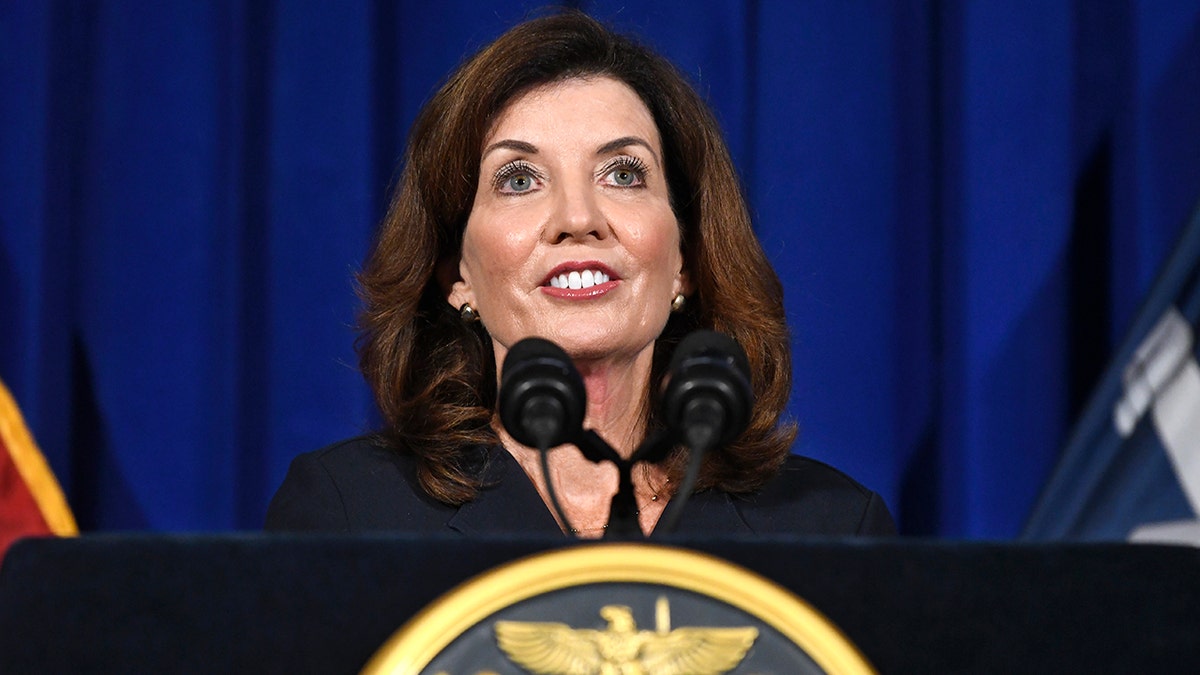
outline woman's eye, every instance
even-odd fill
[[[643,185],[647,170],[642,162],[636,158],[623,158],[613,163],[608,165],[603,172],[605,182],[618,187],[637,187]]]
[[[523,173],[518,173],[509,177],[504,183],[503,187],[512,192],[523,192],[529,190],[533,185],[533,178],[527,174]]]
[[[503,166],[495,175],[493,181],[496,190],[505,194],[521,194],[532,190],[537,187],[538,178],[536,172],[524,162]]]
[[[635,184],[637,181],[637,176],[633,171],[626,169],[617,169],[612,172],[613,183],[623,186],[629,186]]]

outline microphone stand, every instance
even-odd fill
[[[643,538],[632,477],[633,468],[641,461],[660,462],[676,441],[683,440],[693,454],[688,470],[655,529],[670,532],[695,485],[703,453],[715,445],[725,412],[721,404],[711,400],[714,395],[737,402],[737,384],[708,371],[728,369],[728,362],[741,350],[730,338],[710,331],[697,331],[683,340],[671,362],[673,371],[681,354],[692,359],[688,379],[677,385],[668,386],[665,395],[676,402],[668,407],[678,409],[681,404],[685,431],[656,431],[650,434],[626,460],[595,432],[582,428],[587,390],[569,357],[559,346],[540,338],[528,338],[515,344],[506,357],[500,384],[499,412],[501,421],[517,441],[539,448],[549,500],[564,529],[572,527],[557,497],[547,464],[550,447],[572,441],[592,463],[611,461],[618,470],[618,489],[612,499],[604,538]],[[671,422],[666,429],[676,429],[679,425]],[[716,349],[717,357],[704,355]],[[741,384],[749,391],[748,381]],[[702,392],[700,399],[692,394]],[[673,420],[677,410],[670,411]]]
[[[638,516],[639,512],[634,493],[631,475],[634,463],[624,460],[617,464],[619,475],[618,490],[614,495],[611,503],[609,521],[604,533],[604,539],[640,539],[644,537]]]
[[[665,431],[656,432],[647,437],[629,459],[622,458],[601,436],[587,428],[575,442],[586,458],[595,463],[606,461],[613,463],[618,471],[618,489],[611,500],[609,520],[603,538],[621,540],[645,538],[638,519],[639,511],[636,500],[632,478],[633,468],[639,463],[645,461],[656,463],[664,458],[675,440],[671,434]],[[687,495],[681,493],[677,496],[686,501]],[[682,486],[690,491],[690,486]],[[682,507],[682,502],[676,508]]]
[[[692,451],[688,469],[659,520],[656,531],[669,533],[674,527],[698,479],[704,455],[732,435],[733,428],[744,429],[753,397],[746,354],[731,337],[702,329],[689,334],[677,346],[669,367],[672,374],[663,391],[668,430],[652,432],[626,460],[593,430],[582,429],[587,389],[569,357],[559,346],[540,338],[528,338],[515,344],[506,358],[500,389],[500,418],[516,440],[539,448],[550,500],[564,528],[571,527],[551,482],[547,456],[550,447],[572,441],[592,463],[611,461],[618,470],[618,489],[611,502],[605,538],[643,538],[631,471],[640,461],[661,462],[674,443],[681,442]],[[731,418],[731,428],[726,430],[727,416]]]
[[[613,463],[618,471],[618,490],[611,500],[609,520],[605,530],[604,538],[621,539],[635,539],[644,537],[638,519],[638,511],[632,483],[632,469],[635,463],[620,456],[604,439],[591,429],[584,429],[575,442],[586,458],[595,463],[606,461]]]

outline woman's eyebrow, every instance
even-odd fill
[[[501,149],[509,149],[521,153],[534,155],[538,153],[537,147],[530,143],[523,141],[512,139],[505,139],[493,143],[485,148],[481,156],[481,160],[494,150]]]
[[[638,145],[644,147],[652,156],[656,164],[661,166],[661,162],[657,154],[651,145],[642,138],[634,136],[625,136],[608,142],[601,146],[596,153],[598,155],[603,155],[611,153],[632,145]]]

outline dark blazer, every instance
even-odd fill
[[[464,535],[562,533],[550,511],[516,460],[501,447],[479,449],[480,463],[486,486],[474,500],[459,507],[445,505],[427,496],[417,483],[415,461],[410,455],[386,448],[372,437],[358,437],[296,457],[269,506],[265,523],[268,530],[347,532],[386,531],[419,534],[456,532]],[[742,496],[710,490],[694,494],[685,506],[675,532],[709,535],[763,534],[844,535],[894,535],[895,525],[881,498],[835,469],[812,459],[791,455],[780,474],[758,493]]]

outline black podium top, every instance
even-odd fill
[[[423,607],[454,586],[497,565],[530,554],[575,544],[563,539],[404,538],[379,536],[269,535],[180,536],[132,535],[20,541],[10,550],[0,571],[0,673],[90,672],[357,672],[396,629]],[[659,541],[719,556],[777,582],[826,614],[882,673],[1190,672],[1200,663],[1200,548],[1138,545],[1039,545],[760,538]]]

